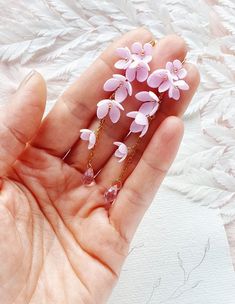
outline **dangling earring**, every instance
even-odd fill
[[[118,178],[114,180],[111,186],[104,194],[105,202],[109,205],[113,203],[116,198],[125,178],[125,174],[131,164],[143,136],[147,133],[150,123],[155,117],[156,112],[159,110],[160,105],[163,101],[164,94],[168,91],[168,97],[177,100],[180,98],[180,90],[188,90],[189,88],[188,84],[183,79],[187,76],[187,72],[183,65],[184,64],[177,59],[172,62],[167,62],[165,69],[157,69],[148,77],[147,82],[149,87],[157,89],[155,92],[151,91],[142,91],[136,94],[135,97],[138,101],[142,103],[138,111],[134,111],[127,113],[127,117],[134,118],[130,126],[130,130],[126,138],[133,133],[140,133],[133,146],[127,147],[125,143],[119,142],[114,142],[118,147],[114,154],[119,160],[119,162],[124,162],[122,170]]]
[[[111,96],[107,99],[102,100],[97,103],[97,117],[99,120],[99,125],[95,131],[87,129],[80,129],[81,134],[80,137],[83,140],[88,141],[88,148],[90,152],[88,157],[87,168],[83,176],[83,184],[88,185],[94,181],[95,174],[92,163],[93,161],[95,150],[107,117],[114,123],[118,122],[121,115],[121,111],[124,111],[123,103],[127,97],[132,95],[132,86],[131,82],[135,80],[135,79],[140,82],[144,82],[148,77],[150,69],[149,63],[152,59],[152,49],[155,44],[155,41],[150,41],[149,43],[145,43],[144,46],[139,42],[132,43],[131,50],[127,47],[117,49],[117,54],[120,58],[114,65],[116,68],[125,71],[125,76],[121,74],[114,74],[112,78],[108,79],[103,86],[104,91],[108,92],[112,92]]]

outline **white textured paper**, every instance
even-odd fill
[[[193,205],[180,195],[162,188],[158,196],[144,218],[131,247],[130,253],[122,272],[121,278],[112,297],[108,303],[113,304],[235,304],[235,279],[227,244],[224,230],[216,210],[208,210],[197,205]]]

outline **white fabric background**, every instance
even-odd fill
[[[235,108],[234,104],[235,52],[235,2],[231,0],[145,0],[117,0],[111,1],[79,0],[42,0],[34,1],[0,0],[0,101],[6,102],[24,76],[32,69],[37,69],[46,78],[48,85],[48,109],[52,106],[58,96],[98,55],[114,38],[129,30],[139,26],[147,26],[157,38],[173,33],[181,35],[185,40],[189,48],[188,60],[197,64],[201,74],[201,86],[185,116],[186,132],[180,152],[157,199],[159,206],[155,203],[151,210],[154,214],[167,211],[169,206],[176,209],[176,217],[181,217],[180,226],[171,230],[185,231],[189,229],[190,221],[183,221],[195,214],[196,223],[201,220],[200,209],[206,222],[206,214],[218,231],[219,238],[214,240],[214,246],[224,251],[220,263],[224,258],[224,265],[227,265],[227,275],[231,278],[232,269],[226,237],[217,210],[224,224],[231,223],[235,218]],[[121,295],[116,291],[111,303],[165,303],[168,291],[162,290],[164,300],[154,299],[149,300],[148,279],[142,273],[136,280],[142,286],[135,285],[136,297],[130,298],[131,282],[125,287],[120,283]],[[213,291],[203,301],[192,294],[187,298],[176,300],[168,299],[166,303],[205,303],[226,304],[235,303],[228,298],[233,294],[228,291],[231,286],[226,286],[227,292],[222,301],[219,296],[213,298]],[[196,231],[198,236],[211,235],[206,223],[199,225],[203,230],[192,230],[192,234],[186,237],[181,234],[175,236],[174,240],[166,243],[169,249],[178,244],[191,249],[190,239],[195,236]],[[152,242],[157,241],[157,234],[165,233],[153,230],[149,222],[145,221],[137,236],[143,239],[149,233],[152,237]],[[151,246],[145,253],[150,258],[143,270],[152,269],[151,257],[163,257],[166,252],[151,251]],[[226,281],[226,275],[220,273],[224,281],[218,282],[213,281],[211,286],[224,285]],[[173,268],[164,267],[160,270],[165,273],[173,271],[172,276],[175,280]],[[211,265],[210,277],[216,275]],[[176,207],[182,202],[185,209]],[[155,250],[160,245],[153,243]],[[198,249],[202,245],[198,238]],[[135,258],[132,265],[136,270]],[[163,226],[173,224],[167,221]],[[140,250],[138,258],[143,258]],[[154,269],[156,275],[159,268]],[[159,240],[164,243],[164,237]],[[216,265],[216,255],[213,261]],[[173,281],[167,278],[168,283]],[[173,199],[175,204],[170,203]],[[189,216],[188,207],[191,211]],[[211,281],[208,276],[207,282]]]

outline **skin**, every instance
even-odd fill
[[[108,211],[104,204],[103,193],[113,180],[118,177],[122,166],[112,155],[115,148],[111,143],[116,140],[123,140],[131,121],[123,115],[118,128],[107,121],[95,153],[94,166],[96,171],[101,170],[94,185],[88,187],[82,186],[81,179],[85,169],[88,154],[87,143],[79,140],[79,129],[97,126],[96,111],[96,103],[103,98],[108,97],[102,90],[103,83],[115,72],[113,65],[116,60],[115,49],[120,46],[130,46],[133,41],[147,42],[152,39],[153,34],[142,28],[128,33],[111,45],[78,80],[61,95],[56,104],[46,118],[42,119],[46,101],[46,85],[41,75],[35,72],[23,82],[9,104],[0,113],[0,167],[1,181],[0,204],[0,302],[5,304],[84,303],[105,303],[118,279],[122,265],[128,253],[130,243],[138,225],[151,202],[165,175],[176,155],[183,133],[183,124],[180,118],[195,92],[199,83],[199,75],[197,69],[191,64],[184,64],[188,71],[187,81],[191,89],[182,93],[180,101],[176,102],[165,98],[155,119],[151,124],[148,134],[144,137],[126,174],[125,181],[116,201]],[[166,61],[178,58],[182,60],[186,57],[186,47],[184,41],[176,36],[168,36],[158,42],[154,49],[154,56],[151,66],[152,70],[165,65]],[[132,96],[125,104],[127,111],[137,107],[136,102]],[[147,89],[146,84],[135,85],[135,91]],[[136,136],[131,136],[127,143],[132,144],[136,140]]]

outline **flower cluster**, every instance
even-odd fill
[[[135,133],[139,133],[140,131],[140,137],[144,136],[148,130],[149,124],[149,118],[153,116],[157,111],[159,107],[159,99],[156,94],[155,95],[152,91],[146,92],[148,91],[144,91],[137,93],[135,96],[137,100],[138,100],[143,103],[142,104],[139,109],[138,111],[134,111],[127,113],[127,117],[134,118],[134,119],[130,126],[130,132]]]
[[[116,69],[122,69],[126,70],[126,78],[131,82],[136,79],[140,82],[144,82],[148,77],[150,69],[149,64],[149,63],[152,59],[152,46],[150,43],[146,43],[142,46],[143,45],[139,42],[134,42],[131,47],[131,51],[130,49],[126,47],[117,49],[117,55],[122,59],[118,60],[115,64]]]
[[[109,92],[113,92],[109,99],[103,99],[97,103],[97,119],[103,119],[108,115],[112,123],[116,123],[120,120],[121,113],[124,109],[121,103],[128,97],[132,95],[132,85],[124,75],[114,74],[112,78],[108,79],[105,83],[103,87],[104,91]],[[81,134],[80,138],[89,142],[88,149],[92,149],[95,145],[96,141],[96,136],[94,132],[88,129],[80,129]],[[95,141],[94,139],[95,136]]]
[[[115,74],[105,82],[103,88],[105,92],[110,92],[111,96],[107,99],[103,99],[97,103],[97,118],[101,120],[108,116],[112,123],[117,123],[121,116],[121,111],[124,111],[123,103],[128,96],[132,96],[132,83],[135,79],[139,82],[147,81],[149,87],[156,89],[156,92],[150,91],[141,91],[135,95],[136,100],[141,103],[138,111],[132,111],[127,113],[127,117],[134,119],[130,126],[130,133],[139,133],[139,137],[143,137],[148,131],[150,121],[159,108],[160,101],[157,95],[159,93],[168,92],[169,97],[179,101],[180,95],[180,90],[188,90],[189,86],[183,79],[187,76],[187,72],[182,63],[177,59],[172,62],[167,62],[164,69],[158,69],[149,75],[150,68],[149,64],[152,59],[152,43],[146,43],[143,45],[139,42],[134,42],[130,49],[127,47],[117,48],[117,54],[120,58],[114,65],[116,69],[124,70],[126,75]],[[96,132],[88,129],[82,129],[80,136],[82,140],[88,141],[88,149],[92,149],[95,145],[97,140],[96,136]],[[119,158],[119,162],[124,161],[128,155],[128,147],[123,142],[113,142],[117,147],[114,155]]]
[[[186,77],[187,73],[186,69],[184,69],[182,63],[177,59],[172,62],[167,62],[165,69],[158,69],[153,72],[148,78],[147,82],[150,87],[153,88],[157,88],[159,93],[165,92],[168,91],[168,94],[169,98],[172,98],[176,100],[179,100],[180,96],[180,90],[188,90],[189,88],[188,84],[183,80]]]
[[[147,43],[142,46],[142,44],[138,42],[132,44],[131,51],[128,47],[122,48],[118,48],[117,53],[120,58],[115,64],[116,69],[126,70],[125,75],[118,74],[114,74],[111,78],[106,81],[103,87],[104,91],[112,93],[109,99],[103,99],[97,103],[97,115],[98,119],[103,119],[108,115],[112,123],[116,123],[120,120],[121,113],[124,109],[121,103],[128,97],[132,95],[132,87],[131,83],[135,78],[140,82],[145,81],[148,77],[150,68],[148,63],[152,60],[152,45],[149,43]],[[94,131],[87,129],[82,129],[80,137],[83,140],[88,141],[88,149],[92,149],[96,143],[96,135]],[[122,145],[119,149],[123,149]],[[119,156],[122,154],[118,154]]]
[[[168,92],[168,97],[179,101],[180,96],[180,90],[188,90],[189,88],[188,84],[183,79],[187,76],[187,72],[183,65],[180,61],[176,59],[172,62],[167,62],[165,69],[157,69],[147,78],[147,82],[150,88],[156,88],[158,93]],[[160,101],[158,97],[154,92],[150,91],[143,91],[136,94],[135,98],[142,103],[138,111],[134,111],[127,113],[127,117],[134,118],[130,126],[130,133],[140,133],[139,137],[143,137],[147,133],[149,126],[149,122],[150,120],[158,110]],[[117,157],[121,159],[118,161],[122,161],[126,158],[119,150],[122,146],[122,150],[128,151],[124,143],[119,143],[119,147],[115,153],[116,158]],[[131,64],[130,62],[128,58],[127,65],[130,66]],[[119,60],[119,64],[121,63]]]

